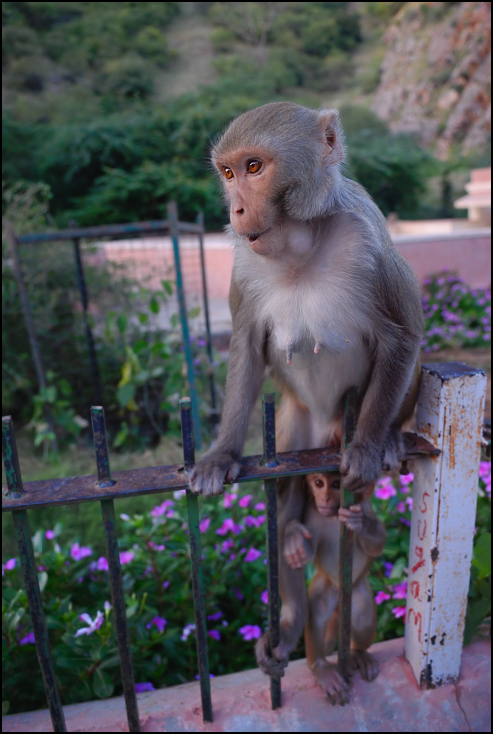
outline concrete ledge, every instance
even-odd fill
[[[409,665],[403,656],[403,638],[373,645],[372,652],[380,662],[381,672],[375,681],[368,683],[355,676],[351,703],[344,707],[332,707],[322,693],[303,659],[291,663],[282,682],[284,706],[274,713],[270,708],[268,679],[257,669],[215,678],[211,681],[214,723],[203,726],[198,682],[137,695],[142,731],[195,732],[262,732],[279,731],[302,732],[491,732],[491,652],[489,640],[478,640],[463,651],[460,679],[456,685],[445,685],[434,690],[419,690]],[[65,706],[65,713],[68,732],[113,732],[128,731],[123,699],[119,697],[101,701]],[[53,731],[47,710],[8,716],[2,719],[4,732],[40,732]]]

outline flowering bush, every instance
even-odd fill
[[[457,275],[445,273],[429,278],[425,281],[426,291],[423,297],[423,307],[425,319],[425,330],[422,345],[426,353],[449,347],[483,347],[491,345],[491,290],[475,289],[467,286]]]
[[[120,553],[137,692],[196,679],[197,663],[185,494],[182,490],[157,505],[148,514],[120,515]],[[122,690],[112,607],[109,599],[108,561],[77,541],[64,542],[60,523],[52,529],[37,529],[33,541],[53,657],[64,704],[121,694]],[[250,494],[239,496],[237,485],[220,498],[203,502],[200,525],[211,675],[216,675],[254,667],[253,644],[267,626],[267,606],[265,543],[265,504],[260,486],[249,485]],[[387,476],[378,482],[373,501],[377,514],[387,526],[386,550],[373,564],[370,580],[379,607],[377,641],[403,635],[406,597],[406,581],[413,474],[403,476],[397,488]],[[16,712],[34,709],[46,705],[36,657],[32,627],[19,561],[12,557],[3,564],[3,691],[4,711]],[[477,528],[467,629],[474,630],[488,612],[488,545],[490,517],[491,463],[481,463]],[[304,656],[302,641],[293,657]],[[313,577],[314,567],[307,567],[307,578]]]

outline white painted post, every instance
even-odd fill
[[[474,533],[478,487],[478,478],[487,376],[481,371],[456,362],[424,365],[417,414],[417,432],[442,451],[439,456],[415,460],[405,635],[405,654],[419,684],[431,687],[457,680],[459,675]]]

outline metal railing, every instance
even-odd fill
[[[140,727],[126,614],[115,519],[114,500],[124,497],[186,489],[187,508],[200,688],[204,723],[213,721],[203,583],[202,578],[198,497],[188,490],[187,474],[195,462],[195,450],[191,400],[185,397],[180,401],[184,460],[182,465],[141,469],[111,473],[110,468],[103,407],[92,407],[91,414],[98,475],[72,477],[67,479],[34,481],[23,484],[21,474],[12,420],[8,417],[2,419],[3,456],[8,487],[2,498],[2,510],[12,512],[39,662],[43,678],[48,706],[55,731],[66,731],[64,715],[51,655],[36,566],[27,511],[33,507],[71,504],[94,501],[100,501],[105,536],[111,592],[129,731],[140,731]],[[267,515],[266,528],[269,630],[271,647],[275,648],[279,642],[279,586],[276,482],[278,478],[317,472],[338,472],[341,454],[332,447],[276,454],[275,440],[275,407],[273,395],[263,395],[263,456],[249,456],[242,459],[242,469],[236,481],[241,483],[261,479],[265,484]],[[342,674],[346,675],[349,661],[352,545],[352,534],[341,524],[341,573],[339,665]],[[404,460],[436,456],[441,452],[418,434],[404,434],[405,452]],[[345,415],[344,442],[350,442],[354,425],[354,411],[349,397]],[[273,678],[270,683],[272,708],[281,707],[281,678]]]

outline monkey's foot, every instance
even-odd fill
[[[335,666],[326,662],[318,661],[313,668],[313,673],[316,680],[333,706],[337,704],[342,705],[349,703],[350,697],[350,687],[335,668]]]
[[[214,452],[214,450],[202,458],[193,469],[189,478],[190,489],[196,494],[211,495],[221,494],[224,490],[224,482],[230,483],[235,481],[241,469],[241,464],[231,454],[224,452]]]
[[[397,428],[393,427],[390,430],[384,445],[383,462],[383,467],[385,471],[396,471],[400,466],[400,458],[403,453],[403,440],[401,431]]]
[[[367,485],[372,484],[378,480],[382,472],[382,465],[381,450],[372,444],[353,441],[349,447],[343,453],[340,469],[343,479],[344,488],[350,491],[355,491]]]
[[[379,663],[372,655],[365,651],[351,650],[351,665],[352,669],[359,669],[362,677],[364,680],[371,681],[375,679],[379,672]]]
[[[255,646],[255,653],[258,665],[264,673],[272,677],[283,677],[286,668],[288,664],[288,654],[283,648],[282,642],[276,649],[272,650],[270,646],[269,634],[266,632],[260,637]]]

